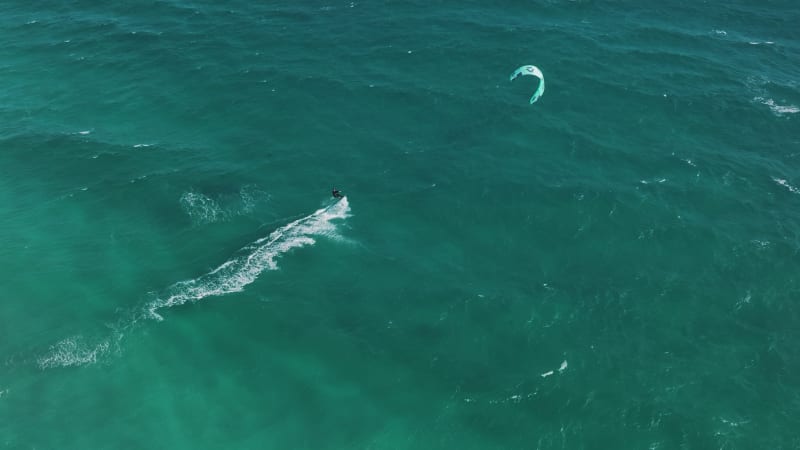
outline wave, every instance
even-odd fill
[[[348,218],[350,210],[348,201],[346,197],[335,203],[277,229],[267,236],[256,241],[241,250],[239,254],[210,272],[197,278],[178,282],[167,289],[168,295],[164,298],[159,298],[149,304],[146,309],[150,317],[159,320],[164,319],[156,312],[160,309],[197,301],[210,296],[217,296],[241,291],[258,277],[263,271],[277,269],[277,258],[293,249],[313,245],[315,236],[336,237],[336,226],[334,220]]]
[[[795,114],[800,112],[800,108],[794,105],[780,105],[776,103],[773,99],[766,99],[763,97],[755,97],[754,100],[760,103],[769,107],[774,114],[780,116],[786,114]]]
[[[795,194],[800,194],[800,189],[788,183],[786,179],[773,178],[773,182],[774,181],[778,184],[785,187],[786,188],[791,192]]]
[[[218,203],[209,197],[199,193],[193,192],[185,192],[180,199],[180,203],[185,212],[189,215],[193,222],[197,224],[205,224],[214,222],[225,219],[226,215]]]
[[[779,104],[771,97],[773,96],[768,90],[768,86],[772,85],[776,85],[780,87],[788,87],[790,86],[781,85],[763,76],[753,76],[748,78],[745,82],[747,86],[754,94],[752,101],[766,106],[777,116],[782,116],[786,114],[795,114],[800,112],[798,106],[789,104],[783,105]]]

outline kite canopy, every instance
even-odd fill
[[[537,89],[534,93],[530,100],[530,104],[534,103],[541,97],[544,92],[545,88],[545,84],[543,74],[539,68],[535,66],[531,65],[523,65],[517,69],[512,73],[510,77],[510,82],[521,76],[528,75],[537,77],[540,81]]]

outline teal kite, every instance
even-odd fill
[[[528,75],[537,77],[540,81],[537,89],[534,93],[530,100],[530,104],[534,103],[543,95],[545,88],[545,83],[544,79],[543,74],[539,68],[533,65],[523,65],[517,69],[512,73],[510,77],[510,81],[514,80],[520,76]]]

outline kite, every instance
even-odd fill
[[[537,90],[534,93],[530,100],[530,104],[534,103],[543,95],[545,88],[545,83],[543,74],[539,68],[535,66],[531,65],[523,65],[513,72],[510,77],[510,82],[521,76],[528,75],[536,77],[540,80]]]

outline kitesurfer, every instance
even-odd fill
[[[335,198],[342,198],[343,196],[341,192],[337,189],[334,187],[332,190],[332,197]]]

